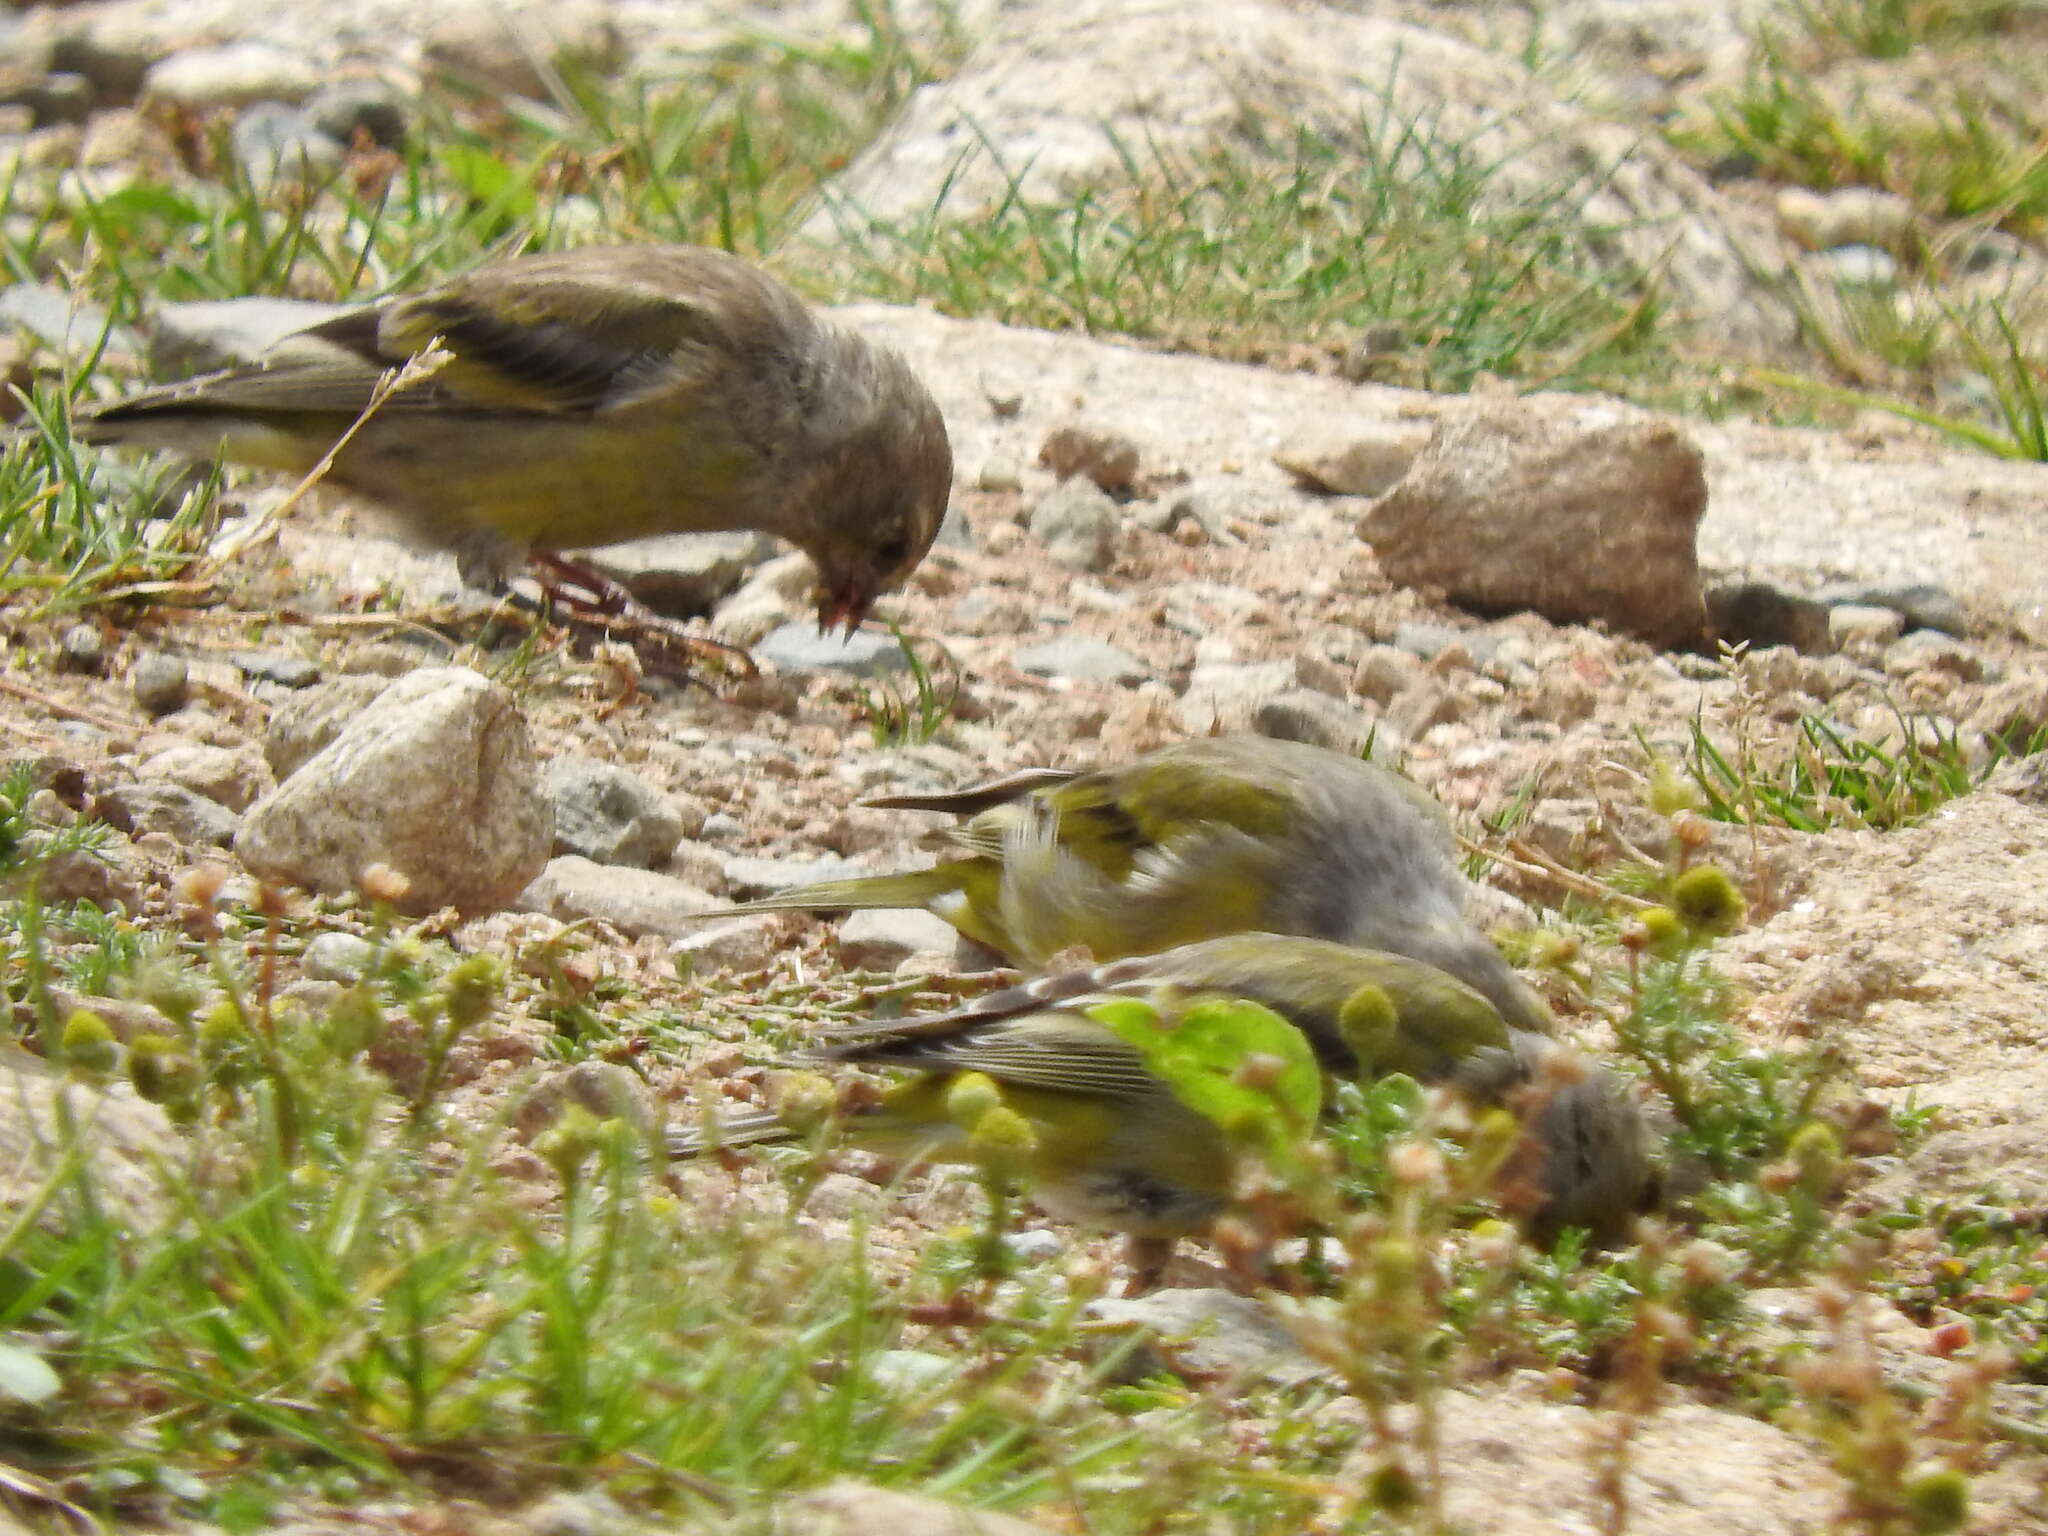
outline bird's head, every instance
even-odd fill
[[[815,515],[800,542],[817,568],[820,633],[841,630],[850,636],[867,615],[879,594],[899,586],[923,559],[937,535],[951,495],[952,457],[944,422],[929,393],[902,362],[890,355],[875,376],[876,396],[863,424],[833,451],[814,487]]]

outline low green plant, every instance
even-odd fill
[[[1125,146],[1121,169],[1054,206],[1028,201],[1014,172],[1011,194],[980,218],[949,218],[943,204],[914,220],[879,226],[862,216],[847,218],[842,263],[849,286],[877,297],[1048,329],[1140,337],[1215,355],[1257,359],[1309,343],[1352,348],[1357,363],[1401,384],[1461,390],[1486,373],[1567,385],[1656,372],[1664,356],[1654,280],[1615,261],[1613,233],[1584,209],[1594,182],[1512,191],[1514,168],[1491,161],[1475,146],[1439,141],[1422,121],[1364,124],[1343,145],[1308,130],[1253,151],[1225,149],[1176,163]],[[986,143],[966,153],[996,154]]]
[[[935,738],[955,714],[965,677],[949,650],[935,640],[930,644],[936,660],[930,664],[895,620],[887,625],[901,652],[910,678],[907,688],[885,673],[874,689],[862,683],[854,688],[855,704],[868,721],[874,744],[880,748],[923,744]]]
[[[1951,800],[1974,791],[2001,762],[2048,746],[2048,732],[2010,741],[1993,737],[1990,751],[1977,755],[1964,745],[1957,727],[1895,711],[1899,728],[1896,739],[1874,742],[1814,714],[1800,716],[1788,747],[1769,759],[1757,745],[1723,747],[1697,715],[1692,722],[1683,766],[1703,798],[1703,810],[1711,819],[1739,824],[1781,826],[1812,833],[1840,827],[1890,829],[1913,824]]]

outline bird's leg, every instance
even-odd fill
[[[625,586],[587,567],[550,551],[534,550],[528,557],[544,595],[574,618],[603,628],[609,633],[619,629],[635,643],[646,641],[661,653],[644,658],[653,668],[681,653],[680,665],[686,677],[691,674],[691,659],[711,662],[717,671],[746,678],[758,677],[758,669],[747,651],[690,631],[677,622],[646,607]]]
[[[1158,1289],[1163,1282],[1165,1273],[1175,1254],[1177,1241],[1171,1237],[1133,1235],[1126,1238],[1124,1258],[1131,1271],[1124,1293],[1126,1297],[1140,1297]]]

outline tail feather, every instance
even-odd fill
[[[791,1138],[794,1134],[774,1111],[757,1111],[733,1116],[716,1117],[693,1125],[671,1127],[666,1136],[666,1147],[670,1158],[685,1159],[723,1148],[746,1146]]]
[[[960,889],[960,878],[943,863],[931,869],[816,883],[792,888],[749,901],[695,914],[707,918],[737,914],[779,911],[820,911],[850,909],[928,907],[935,901]]]

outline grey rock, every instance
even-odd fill
[[[1224,477],[1190,484],[1164,499],[1165,519],[1153,530],[1170,533],[1189,523],[1199,527],[1211,541],[1221,544],[1235,544],[1243,542],[1231,525],[1240,521],[1260,521],[1261,508],[1251,490],[1232,478]]]
[[[2036,674],[2009,679],[1987,690],[1969,720],[1970,727],[1980,734],[1998,737],[2013,749],[2021,749],[2034,737],[2048,730],[2048,678]]]
[[[86,122],[96,106],[97,92],[90,79],[81,74],[63,71],[52,71],[22,76],[0,76],[0,105],[27,108],[33,128]]]
[[[539,874],[517,897],[516,906],[565,921],[589,919],[605,922],[630,938],[651,935],[674,939],[686,938],[699,930],[696,915],[722,904],[716,898],[668,875],[646,870],[599,864],[577,855],[551,858]]]
[[[245,41],[186,49],[162,59],[147,70],[142,87],[143,97],[198,112],[245,107],[260,102],[296,103],[308,97],[320,82],[307,56],[263,42]]]
[[[393,684],[381,677],[367,674],[349,674],[298,693],[273,712],[265,734],[262,751],[274,777],[281,782],[337,738],[346,726]]]
[[[826,672],[871,678],[908,670],[909,658],[893,635],[862,629],[849,637],[838,634],[819,635],[815,625],[801,622],[781,625],[761,639],[752,650],[757,661],[769,663],[784,672]]]
[[[149,356],[153,367],[161,374],[174,376],[254,362],[285,336],[348,312],[348,306],[266,297],[250,297],[225,300],[170,303],[157,308],[150,325]]]
[[[1028,675],[1062,678],[1097,684],[1126,684],[1139,682],[1151,675],[1143,663],[1112,643],[1081,635],[1069,635],[1017,651],[1012,658],[1015,667]]]
[[[1844,583],[1824,588],[1816,597],[1826,604],[1850,604],[1891,608],[1900,614],[1907,630],[1922,629],[1937,630],[1961,638],[1967,638],[1971,627],[1967,612],[1955,596],[1945,588],[1929,584],[1896,585]]]
[[[1375,644],[1367,649],[1355,668],[1351,685],[1354,692],[1375,703],[1385,705],[1400,693],[1421,680],[1426,671],[1423,659],[1410,650],[1391,645]]]
[[[1831,641],[1837,649],[1855,645],[1887,645],[1903,632],[1904,617],[1892,608],[1861,604],[1838,604],[1829,609],[1829,628]]]
[[[1113,558],[1115,534],[1121,520],[1117,506],[1101,489],[1083,478],[1064,482],[1039,501],[1029,514],[1028,529],[1046,548],[1048,554],[1060,564],[1094,573],[1106,570]]]
[[[687,961],[693,973],[718,970],[741,972],[757,970],[766,965],[781,948],[781,926],[774,914],[749,914],[699,923],[696,930],[679,938],[669,950],[678,961]]]
[[[1801,188],[1785,188],[1776,195],[1776,211],[1779,227],[1799,244],[1812,252],[1859,246],[1896,250],[1902,248],[1913,231],[1918,218],[1911,200],[1894,193],[1859,187],[1820,193]]]
[[[1469,695],[1434,678],[1427,678],[1397,696],[1387,707],[1386,719],[1403,738],[1412,739],[1419,737],[1436,725],[1453,723],[1466,718],[1474,711],[1475,703]]]
[[[345,147],[353,145],[359,131],[374,145],[392,150],[403,148],[410,135],[415,111],[412,102],[395,87],[383,81],[362,79],[338,81],[318,88],[303,104],[304,117],[319,131]]]
[[[1311,488],[1329,494],[1379,496],[1397,484],[1429,441],[1432,429],[1425,422],[1387,421],[1321,427],[1292,439],[1274,454],[1274,461]]]
[[[2048,752],[2036,752],[2023,758],[2008,759],[1997,767],[1985,782],[1985,788],[1993,792],[2002,793],[2033,806],[2048,810]]]
[[[106,637],[98,625],[87,622],[67,626],[60,637],[59,650],[63,665],[70,670],[95,675],[104,671],[107,655]]]
[[[726,812],[712,812],[706,818],[698,834],[699,838],[713,841],[734,839],[744,835],[745,825],[738,817]]]
[[[356,935],[338,932],[326,932],[315,936],[306,946],[302,956],[302,968],[309,978],[351,984],[363,980],[375,962],[378,951],[376,944]]]
[[[1806,264],[1839,287],[1874,288],[1891,288],[1897,284],[1898,266],[1896,259],[1886,251],[1868,245],[1846,245],[1816,253],[1806,258]]]
[[[1178,724],[1191,736],[1248,729],[1257,710],[1270,699],[1297,687],[1299,679],[1293,659],[1251,663],[1213,663],[1195,666],[1175,711]]]
[[[154,650],[141,653],[131,668],[129,686],[137,704],[150,714],[160,716],[181,709],[189,698],[189,669],[184,657]]]
[[[277,652],[238,651],[231,654],[229,660],[244,675],[253,680],[267,681],[294,691],[307,688],[320,680],[320,669],[318,664],[306,658]]]
[[[1988,668],[1984,657],[1968,644],[1935,630],[1915,630],[1903,635],[1886,649],[1883,665],[1888,676],[1902,677],[1927,670],[1942,672],[1966,683],[1985,680]]]
[[[144,779],[111,787],[98,799],[98,815],[132,837],[161,831],[183,846],[227,846],[235,837],[242,819],[222,805],[179,784],[161,780]]]
[[[0,325],[16,325],[68,360],[81,362],[104,347],[102,355],[141,357],[143,348],[136,333],[128,327],[114,324],[108,311],[83,300],[68,289],[38,283],[17,283],[0,290]]]
[[[841,965],[849,969],[890,970],[914,954],[951,953],[958,933],[942,919],[923,909],[868,909],[851,912],[839,929],[834,948]]]
[[[243,812],[272,787],[272,776],[261,754],[252,746],[230,749],[197,742],[168,748],[151,756],[140,768],[141,777],[176,783],[237,813]]]
[[[1273,739],[1305,743],[1348,754],[1357,754],[1372,737],[1374,722],[1362,712],[1322,692],[1300,688],[1283,691],[1256,705],[1250,723],[1259,734]]]
[[[61,32],[52,39],[48,63],[51,70],[80,74],[91,82],[101,104],[110,106],[133,102],[149,69],[156,60],[156,54],[120,29],[83,27]]]
[[[627,45],[611,6],[600,0],[556,0],[547,6],[510,11],[497,8],[454,7],[433,13],[424,37],[423,56],[427,64],[476,88],[547,100],[565,77],[595,79],[615,74],[627,56]]]
[[[684,617],[704,614],[739,586],[749,573],[775,555],[778,545],[766,534],[742,532],[667,535],[577,553],[573,557],[626,586],[636,598],[661,614]]]
[[[1410,621],[1398,624],[1391,639],[1393,647],[1430,663],[1452,648],[1461,648],[1475,665],[1483,665],[1494,657],[1500,646],[1499,637],[1484,630],[1461,629],[1451,626]]]
[[[1038,463],[1051,470],[1063,482],[1080,476],[1107,492],[1128,492],[1137,478],[1140,459],[1138,445],[1120,433],[1088,426],[1070,424],[1054,428],[1042,443]]]
[[[295,107],[272,100],[250,104],[237,115],[230,136],[236,160],[253,185],[264,186],[276,180],[294,178],[310,183],[319,183],[335,174],[346,160],[344,147],[318,129]]]
[[[1755,647],[1788,646],[1807,654],[1823,654],[1832,649],[1827,601],[1791,594],[1766,582],[1724,583],[1707,589],[1705,597],[1708,620],[1716,637],[1731,644],[1746,642]]]
[[[822,1487],[781,1499],[769,1513],[768,1530],[804,1536],[1052,1536],[1051,1528],[1002,1514],[842,1478]]]
[[[623,767],[589,759],[561,757],[546,764],[545,785],[554,807],[554,852],[581,856],[602,864],[652,868],[671,858],[685,830],[682,816],[662,793]]]
[[[137,876],[140,861],[126,838],[118,838],[113,846],[98,850],[80,850],[51,856],[38,864],[38,891],[41,898],[51,902],[86,901],[108,910],[117,907],[133,912],[140,909],[142,896]],[[52,834],[34,829],[22,838],[19,847],[24,858],[39,853]]]
[[[1363,161],[1387,123],[1408,125],[1415,157],[1446,156],[1483,141],[1488,164],[1514,169],[1499,190],[1576,185],[1585,193],[1578,215],[1607,233],[1602,250],[1634,272],[1655,271],[1675,313],[1716,327],[1731,346],[1748,354],[1782,348],[1792,335],[1791,315],[1770,286],[1782,272],[1786,246],[1765,213],[1721,198],[1654,135],[1624,132],[1507,57],[1372,7],[1300,6],[1276,0],[1217,0],[1198,6],[1148,5],[1076,6],[1057,0],[1015,0],[996,8],[971,57],[944,82],[918,92],[845,171],[803,233],[822,242],[858,238],[864,224],[892,226],[920,218],[972,221],[1008,201],[1052,208],[1071,207],[1075,189],[1138,174],[1242,150],[1246,102],[1285,117],[1289,132],[1274,135],[1270,175],[1285,176],[1291,135],[1299,132]],[[1633,14],[1638,4],[1602,7]]]
[[[1015,459],[998,455],[984,462],[974,481],[977,490],[993,493],[1012,493],[1022,490],[1022,472]]]
[[[451,906],[463,912],[491,911],[514,901],[542,869],[553,839],[552,814],[525,726],[510,690],[463,668],[426,668],[390,684],[328,744],[253,807],[236,839],[235,849],[252,873],[332,894],[357,890],[368,866],[384,865],[410,883],[397,905],[407,912],[427,913]]]
[[[817,859],[779,859],[754,856],[739,856],[727,859],[724,868],[729,891],[736,900],[772,894],[793,887],[824,881],[858,877],[872,872],[859,862],[828,855]]]
[[[955,501],[949,504],[934,540],[934,549],[973,551],[977,546],[973,528],[959,503]]]
[[[96,1222],[111,1220],[130,1232],[156,1231],[174,1219],[175,1200],[162,1175],[190,1145],[160,1107],[141,1099],[126,1081],[86,1085],[18,1047],[0,1054],[0,1093],[9,1111],[0,1117],[0,1209],[10,1221],[27,1218],[52,1235],[70,1220],[71,1201],[50,1201],[47,1186],[88,1129]],[[38,1215],[24,1217],[33,1203]]]
[[[1424,451],[1400,483],[1368,509],[1359,527],[1387,576],[1407,586],[1440,589],[1453,601],[1490,613],[1529,608],[1561,624],[1601,620],[1662,646],[1698,644],[1706,620],[1699,582],[1695,535],[1708,500],[1703,455],[1675,422],[1614,402],[1562,395],[1536,395],[1513,400],[1481,399],[1449,407]]]
[[[1100,1298],[1087,1304],[1086,1315],[1112,1327],[1144,1330],[1156,1336],[1170,1369],[1204,1377],[1222,1377],[1294,1385],[1329,1379],[1329,1369],[1304,1351],[1289,1328],[1258,1300],[1218,1288],[1171,1288],[1134,1298]]]

